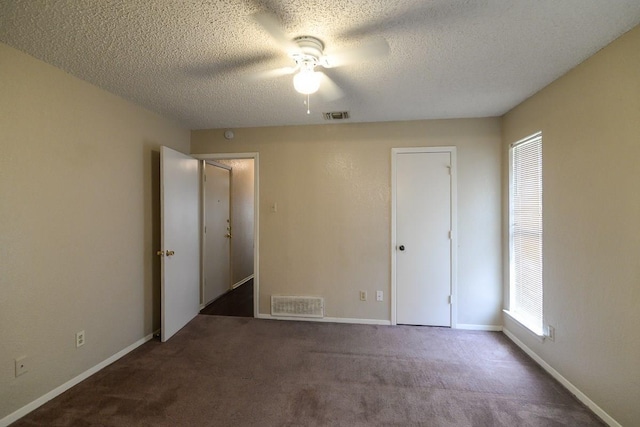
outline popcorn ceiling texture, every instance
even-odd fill
[[[640,3],[636,0],[509,0],[398,0],[391,2],[386,0],[198,1],[153,0],[0,0],[0,40],[89,82],[178,121],[192,129],[324,123],[320,112],[349,110],[354,122],[496,116],[504,113],[640,22]],[[326,71],[347,95],[341,99],[326,104],[319,96],[311,96],[311,115],[307,115],[302,96],[294,91],[290,75],[266,79],[252,79],[258,72],[293,65],[289,58],[249,15],[266,9],[277,15],[287,36],[312,35],[325,42],[325,54],[382,37],[389,42],[390,56]]]

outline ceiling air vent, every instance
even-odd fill
[[[324,119],[327,120],[340,120],[349,119],[349,113],[348,111],[344,111],[342,112],[327,112],[323,113]]]

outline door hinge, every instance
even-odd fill
[[[447,166],[448,172],[450,176],[452,172],[452,168],[451,166]]]
[[[452,304],[452,297],[450,294],[448,297],[448,303],[451,304]]]
[[[204,179],[204,182],[208,181],[207,180],[207,176],[205,175],[203,175]]]
[[[207,232],[207,228],[205,225],[204,230],[205,235]]]
[[[451,239],[452,239],[452,232],[450,229],[448,232],[448,238]]]

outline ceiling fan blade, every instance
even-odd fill
[[[322,76],[321,79],[319,94],[323,100],[327,102],[331,102],[341,98],[345,95],[341,88],[328,76],[322,72],[317,72]]]
[[[474,1],[458,1],[424,2],[420,5],[403,10],[396,10],[391,14],[349,29],[338,36],[342,38],[361,38],[384,33],[408,31],[414,29],[432,28],[439,26],[452,26],[478,15],[479,10],[487,6],[487,0],[476,0]]]
[[[209,76],[230,73],[234,73],[242,70],[249,69],[255,66],[278,58],[278,55],[268,54],[258,54],[230,60],[223,62],[214,62],[198,66],[192,67],[192,74],[200,74],[203,76]]]
[[[296,67],[284,67],[280,68],[273,69],[260,71],[251,74],[251,80],[260,80],[279,77],[292,74],[296,72],[298,68]]]
[[[379,38],[365,43],[353,48],[345,49],[331,54],[322,58],[321,63],[325,68],[332,68],[370,60],[383,57],[389,54],[390,48],[386,40],[381,38]]]
[[[299,50],[298,46],[284,33],[280,22],[276,16],[268,12],[257,12],[251,15],[254,21],[258,23],[278,44],[285,51],[290,54]]]

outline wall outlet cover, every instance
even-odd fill
[[[549,325],[547,328],[546,337],[551,341],[555,341],[555,329],[554,327]]]
[[[76,348],[78,348],[84,345],[85,343],[85,331],[83,330],[76,333]]]

